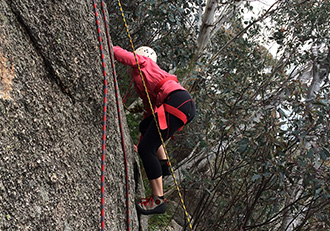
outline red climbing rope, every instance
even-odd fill
[[[103,70],[104,82],[104,88],[103,123],[102,151],[101,177],[101,231],[104,231],[105,224],[104,199],[104,182],[105,160],[105,151],[106,129],[106,123],[107,101],[107,77],[103,51],[102,38],[100,29],[100,25],[98,17],[97,8],[95,1],[96,0],[92,0],[94,8],[96,22],[97,26],[98,34],[98,38],[100,47],[102,66]],[[130,231],[129,206],[129,184],[127,158],[127,154],[125,149],[124,136],[121,119],[119,99],[117,78],[115,70],[113,53],[113,49],[108,29],[106,17],[103,0],[100,0],[106,34],[107,42],[108,47],[111,61],[112,73],[113,75],[115,92],[117,109],[118,119],[121,137],[121,142],[122,148],[124,155],[125,175],[126,185],[126,197],[127,219],[127,231]]]
[[[124,96],[122,101],[124,105],[125,104],[126,104],[127,99],[132,95],[133,91],[130,91],[130,89],[133,83],[133,80],[131,80],[129,87],[128,86],[127,91]]]
[[[96,0],[92,0],[94,8],[95,17],[97,28],[98,33],[98,37],[100,48],[101,57],[103,73],[104,81],[104,94],[103,115],[103,125],[102,146],[102,152],[101,173],[101,231],[104,231],[105,224],[105,220],[104,215],[105,215],[104,208],[104,181],[105,161],[105,152],[106,132],[106,124],[107,104],[107,75],[105,65],[103,49],[101,33],[99,23],[98,17],[97,8],[95,1]]]
[[[114,85],[116,100],[118,119],[121,137],[121,143],[124,156],[125,175],[126,187],[126,195],[127,227],[127,231],[131,230],[130,229],[129,204],[129,179],[128,170],[127,159],[127,155],[125,147],[124,134],[122,126],[122,122],[120,110],[119,95],[117,76],[116,74],[114,62],[113,47],[112,45],[108,28],[107,23],[103,0],[101,0],[101,7],[103,15],[105,29],[106,33],[107,43],[109,51],[113,75]]]

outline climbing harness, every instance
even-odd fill
[[[178,130],[180,131],[187,122],[187,118],[185,114],[178,109],[180,106],[177,108],[165,103],[164,103],[155,109],[155,113],[157,113],[158,120],[160,129],[163,130],[167,129],[167,124],[165,115],[165,111],[173,115],[178,118],[184,123],[182,127]],[[166,82],[172,80],[176,82],[178,82],[177,77],[173,76],[169,76],[169,77],[162,79],[155,87],[153,91],[154,94],[157,95],[164,84]],[[186,103],[192,100],[185,101],[182,105]]]
[[[121,4],[120,0],[116,0],[118,1],[118,5],[120,9],[122,17],[126,30],[128,38],[129,38],[135,59],[141,78],[145,91],[151,111],[161,140],[169,165],[174,182],[183,208],[188,224],[192,231],[192,227],[190,219],[183,199],[181,192],[175,177],[174,171],[172,167],[168,153],[163,139],[161,133],[160,127],[157,121],[156,115],[155,114],[155,110],[154,110],[150,99],[148,90],[138,61],[133,43],[129,31]],[[162,80],[156,87],[154,90],[155,90],[159,89],[157,88],[158,85],[163,85],[163,83],[161,84]],[[173,113],[177,113],[175,111],[180,111],[176,108],[174,108],[173,112]],[[161,125],[164,126],[164,124]],[[183,115],[182,118],[183,120]],[[159,88],[160,89],[161,86]]]
[[[163,130],[167,129],[167,124],[165,115],[165,111],[180,119],[184,124],[180,129],[179,127],[179,131],[181,131],[183,127],[187,122],[187,116],[181,111],[177,108],[165,103],[164,103],[159,107],[157,107],[155,111],[157,114],[160,129]],[[185,103],[188,102],[187,100]],[[191,101],[190,99],[189,101]]]
[[[105,224],[104,199],[104,182],[105,160],[105,152],[106,130],[106,123],[107,101],[107,77],[103,51],[102,38],[100,29],[100,25],[98,17],[97,8],[95,1],[96,0],[92,0],[94,8],[95,18],[97,26],[98,36],[100,48],[101,57],[102,65],[104,80],[104,88],[103,123],[102,149],[101,177],[101,231],[104,231]],[[126,185],[126,197],[127,219],[127,231],[131,230],[130,229],[129,208],[129,190],[128,175],[127,156],[125,148],[123,128],[122,127],[120,110],[118,92],[118,87],[115,69],[114,62],[113,51],[112,46],[110,41],[110,37],[107,25],[106,15],[105,13],[103,0],[100,0],[101,4],[101,9],[103,16],[103,21],[106,33],[107,43],[109,51],[113,76],[116,100],[118,119],[121,137],[121,142],[122,148],[124,155],[125,175]]]

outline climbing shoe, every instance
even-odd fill
[[[139,214],[147,215],[154,214],[161,214],[166,212],[167,204],[166,199],[158,197],[159,196],[150,196],[147,198],[143,198],[139,201],[141,202],[136,202],[136,208]]]
[[[163,178],[164,176],[168,176],[171,175],[171,171],[167,160],[160,160],[160,162],[162,170],[162,174]]]

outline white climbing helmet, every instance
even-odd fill
[[[151,59],[155,62],[157,62],[157,55],[155,51],[151,48],[147,46],[142,46],[136,49],[136,54],[141,55],[147,57],[149,57]]]

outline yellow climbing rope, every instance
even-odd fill
[[[189,226],[192,231],[192,227],[190,219],[179,187],[174,173],[166,147],[163,139],[161,133],[157,119],[150,99],[148,91],[142,72],[136,55],[134,46],[129,31],[121,4],[120,0],[117,0],[125,26],[128,37],[130,41],[130,42],[137,65],[142,81],[146,94],[152,113],[162,144],[163,147],[166,155],[174,182],[179,195],[182,206]]]

